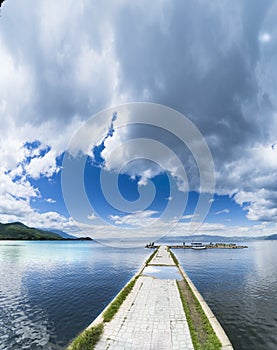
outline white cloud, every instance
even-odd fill
[[[16,180],[13,176],[13,173],[6,172],[4,168],[0,166],[0,196],[3,196],[8,195],[18,199],[22,199],[28,201],[33,197],[38,197],[39,195],[39,191],[33,187],[32,186],[29,181],[27,181],[24,177]]]
[[[272,146],[273,142],[268,143],[257,143],[251,147],[246,148],[242,154],[237,159],[230,162],[226,162],[220,169],[220,171],[217,175],[217,191],[221,194],[225,194],[234,195],[234,200],[247,211],[247,217],[249,220],[276,221],[277,217],[274,209],[277,205],[277,197],[275,180],[277,175],[277,150]]]
[[[51,198],[47,198],[46,201],[47,202],[51,204],[56,203],[56,200],[55,200]]]
[[[190,214],[182,216],[181,220],[190,220],[195,216],[193,214]]]
[[[15,222],[19,221],[30,227],[33,227],[41,229],[57,229],[62,230],[66,232],[78,235],[82,235],[79,228],[76,223],[72,218],[68,218],[56,212],[52,211],[40,213],[32,209],[29,204],[25,201],[21,200],[14,201],[14,200],[9,201],[6,197],[4,209],[0,205],[0,222],[3,223]]]
[[[56,161],[56,157],[58,156],[54,150],[50,150],[47,154],[42,157],[37,157],[32,159],[30,163],[25,168],[26,171],[28,175],[34,179],[37,179],[43,176],[48,177],[52,177],[54,173],[58,172],[60,170],[58,166],[57,168]]]
[[[90,220],[96,220],[97,218],[97,216],[93,213],[92,213],[86,217]]]
[[[237,193],[234,198],[239,205],[245,205],[244,209],[247,210],[247,218],[250,220],[258,221],[256,220],[265,221],[277,221],[277,206],[276,208],[277,198],[276,193],[272,193],[272,192],[263,188],[256,191],[250,192],[246,192],[242,191]]]
[[[195,179],[198,178],[197,169],[193,169],[195,165],[192,157],[183,152],[180,157],[181,151],[173,143],[172,148],[163,143],[163,140],[159,140],[159,131],[153,131],[152,138],[149,135],[148,138],[136,137],[136,133],[132,127],[118,127],[118,121],[114,121],[114,134],[105,139],[104,144],[105,147],[101,153],[101,155],[105,161],[105,169],[116,172],[128,174],[132,178],[139,177],[138,186],[146,186],[153,177],[166,172],[172,176],[175,180],[179,190],[186,192],[188,189],[187,174],[184,172],[188,170],[188,175],[190,182],[190,190],[197,188],[197,180],[194,184]],[[124,111],[118,115],[118,120],[120,119],[120,123],[128,125],[128,121],[132,123],[136,115],[125,115]]]
[[[227,214],[231,211],[230,210],[226,208],[222,210],[220,210],[214,213],[216,215],[223,214],[223,213]]]
[[[137,226],[142,227],[152,225],[157,221],[157,218],[153,217],[153,215],[157,214],[157,211],[146,210],[144,211],[139,211],[133,214],[124,215],[124,216],[115,215],[111,215],[110,218],[116,225],[124,225]]]

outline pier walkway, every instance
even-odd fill
[[[119,310],[110,322],[105,324],[104,331],[99,341],[94,348],[97,350],[135,349],[146,350],[176,350],[180,349],[185,350],[193,350],[192,342],[186,318],[175,279],[171,278],[165,279],[143,275],[143,271],[139,276],[134,287],[121,306]],[[157,253],[147,266],[158,266],[162,267],[176,266],[165,246],[161,246]]]
[[[158,250],[157,252],[150,262],[149,265],[154,265],[171,266],[176,266],[173,260],[167,247],[168,246],[165,246],[161,245]]]

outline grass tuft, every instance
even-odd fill
[[[135,278],[135,279],[130,282],[129,283],[119,294],[116,298],[111,304],[108,308],[103,314],[104,322],[109,322],[113,317],[119,309],[121,305],[134,286],[136,281],[138,277]]]
[[[104,326],[102,322],[100,324],[85,331],[78,336],[68,348],[68,349],[73,350],[93,350],[96,344],[99,340],[103,331]]]
[[[179,262],[175,255],[174,255],[170,249],[169,250],[170,254],[173,260],[177,267],[179,266]]]
[[[145,264],[147,266],[153,258],[155,255],[158,249],[157,247],[154,251],[146,261]]]
[[[177,285],[179,290],[180,296],[186,316],[192,339],[193,344],[195,350],[221,350],[221,344],[214,331],[198,300],[195,296],[193,292],[185,279],[183,281],[186,285],[186,287],[193,298],[193,302],[188,303],[183,293],[181,286],[181,282],[177,281]],[[198,313],[198,317],[192,317],[192,312]],[[199,334],[201,327],[204,332],[204,341],[203,338],[203,334]],[[198,318],[197,325],[195,320]],[[199,325],[199,317],[201,321]],[[194,310],[191,309],[194,308]]]
[[[89,350],[94,349],[95,346],[100,339],[102,333],[104,328],[104,323],[100,323],[100,324],[87,330],[83,332],[72,342],[68,348],[68,350]],[[139,276],[136,276],[133,280],[129,282],[126,286],[119,294],[103,314],[103,321],[108,322],[111,320],[118,310],[123,302],[134,286],[136,281]]]
[[[199,302],[185,278],[181,281],[177,281],[177,284],[180,296],[186,316],[192,339],[193,344],[195,350],[221,350],[221,344],[212,327],[208,319]],[[177,267],[180,266],[178,260],[169,248],[170,254],[173,260]]]

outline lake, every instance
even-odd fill
[[[0,350],[39,349],[55,350],[64,349],[68,343],[96,317],[140,267],[152,251],[143,248],[135,249],[125,249],[105,247],[91,241],[43,242],[9,241],[0,241]],[[277,301],[276,297],[277,293],[277,241],[259,241],[249,244],[249,249],[220,249],[200,251],[184,250],[173,250],[180,262],[220,321],[237,350],[265,349],[277,349]]]

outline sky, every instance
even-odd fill
[[[141,238],[148,241],[165,235],[208,234],[231,236],[259,236],[277,233],[277,2],[270,0],[196,0],[118,1],[24,0],[6,0],[0,7],[0,223],[19,221],[33,227],[58,230],[77,235],[85,235],[104,240]]]

